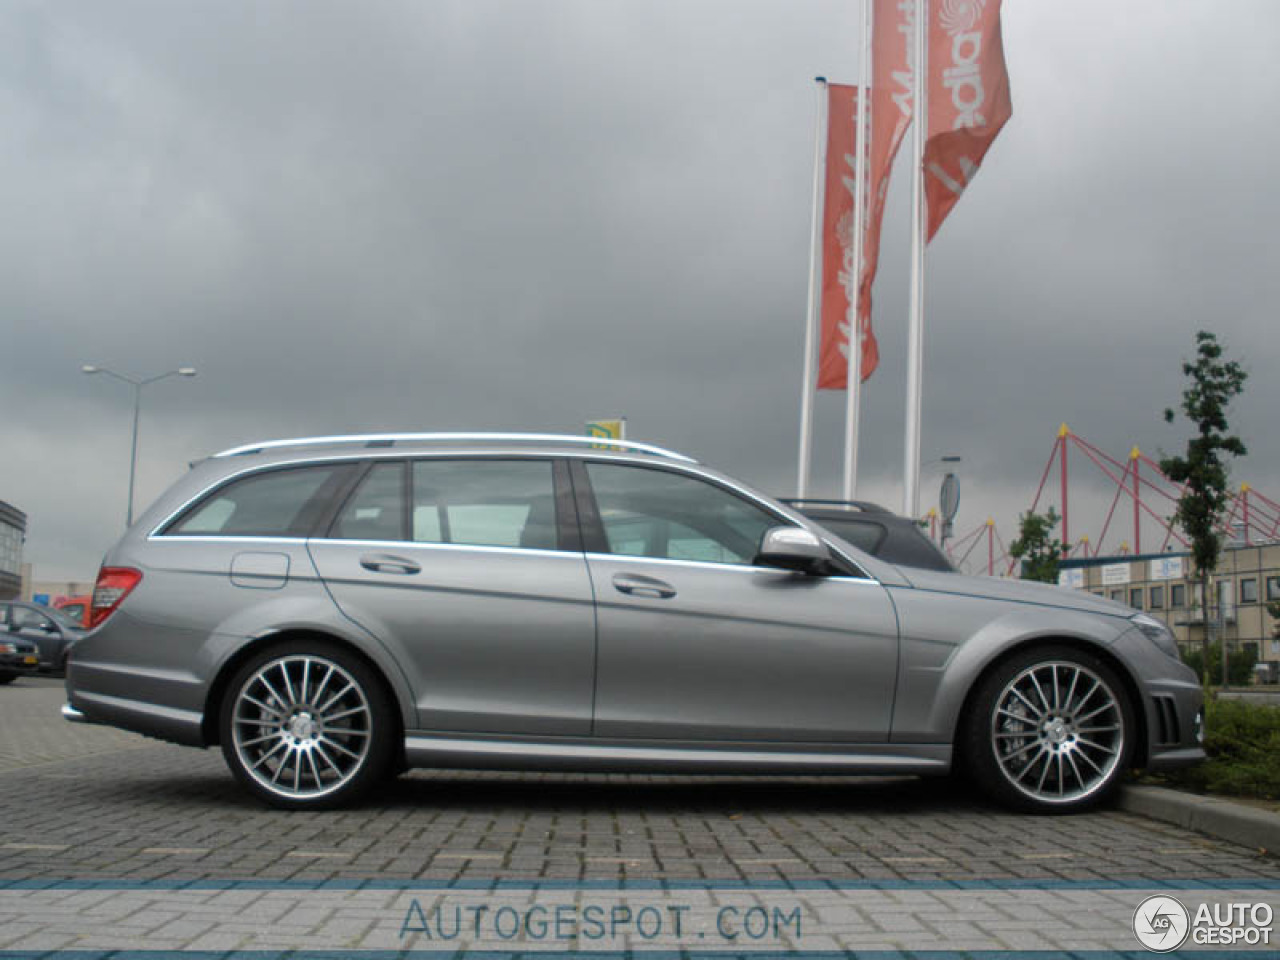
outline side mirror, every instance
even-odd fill
[[[768,566],[816,575],[825,573],[831,565],[831,554],[827,546],[815,535],[806,529],[792,526],[776,526],[766,530],[758,552],[753,562],[756,566]]]

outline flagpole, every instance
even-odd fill
[[[915,15],[913,90],[912,185],[911,277],[909,305],[907,403],[904,450],[903,515],[915,519],[919,514],[919,491],[923,348],[924,266],[926,216],[924,190],[924,149],[928,131],[927,50],[928,0],[915,0]]]
[[[797,495],[804,498],[809,492],[813,425],[814,397],[816,389],[816,358],[820,309],[823,186],[825,178],[825,139],[823,135],[828,104],[826,77],[815,77],[817,100],[814,146],[814,169],[812,195],[812,222],[808,296],[804,356],[797,486]]]
[[[856,128],[854,148],[857,156],[855,167],[852,288],[848,297],[848,352],[843,494],[844,500],[854,500],[856,493],[858,448],[859,443],[862,369],[861,284],[863,267],[866,211],[867,165],[869,157],[868,112],[870,97],[873,0],[863,0],[863,18]]]

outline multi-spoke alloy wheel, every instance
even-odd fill
[[[970,719],[965,749],[983,785],[991,792],[1024,808],[1044,810],[1080,808],[1098,800],[1115,785],[1128,762],[1134,724],[1124,690],[1106,664],[1068,647],[1032,651],[1004,663],[986,679],[975,701],[976,711]]]
[[[388,723],[378,686],[367,666],[340,648],[317,650],[275,649],[246,663],[230,684],[223,707],[222,745],[227,762],[237,776],[267,801],[286,807],[321,807],[344,801],[378,778],[387,760]]]

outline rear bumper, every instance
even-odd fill
[[[76,690],[70,693],[71,698],[62,709],[63,718],[71,722],[108,725],[177,744],[201,747],[205,746],[202,730],[202,718],[200,714],[137,701]]]
[[[202,705],[208,689],[190,667],[200,663],[194,634],[162,630],[130,618],[124,611],[117,611],[109,621],[74,641],[67,667],[65,684],[69,709],[84,716],[91,723],[116,727],[159,739],[186,745],[204,746]]]
[[[70,703],[66,703],[61,707],[61,712],[63,719],[73,723],[89,724],[91,722],[85,714],[74,707]]]

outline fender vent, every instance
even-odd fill
[[[1155,708],[1157,721],[1154,739],[1157,745],[1176,745],[1181,743],[1181,737],[1176,705],[1173,697],[1166,695],[1156,695],[1152,697]]]

